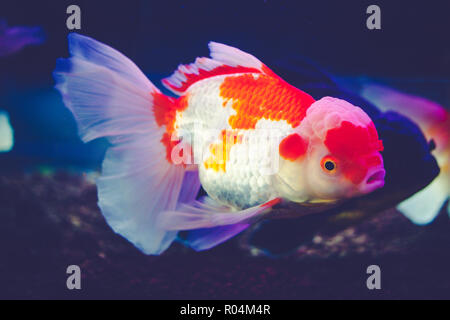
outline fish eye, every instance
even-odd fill
[[[326,161],[324,165],[325,169],[328,169],[326,170],[331,171],[335,169],[335,163],[332,161]]]
[[[321,166],[324,171],[328,173],[335,173],[337,169],[337,165],[336,160],[329,156],[325,157],[324,157],[321,162]]]

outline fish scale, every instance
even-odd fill
[[[237,112],[232,107],[233,99],[225,99],[221,97],[220,88],[226,78],[239,76],[242,74],[211,77],[195,83],[187,90],[186,94],[189,98],[187,108],[180,112],[175,125],[179,130],[180,137],[190,136],[194,152],[198,150],[198,145],[203,146],[201,159],[198,154],[194,154],[194,158],[203,160],[210,155],[209,148],[211,144],[220,142],[219,135],[214,136],[214,131],[231,130],[236,127],[247,128],[253,121],[258,129],[274,130],[278,139],[274,144],[278,145],[279,140],[291,133],[294,128],[285,121],[276,121],[262,118],[263,110],[258,107],[255,115],[238,119]],[[223,204],[238,208],[247,208],[274,198],[277,194],[273,187],[272,176],[264,173],[261,164],[268,170],[273,163],[266,161],[270,151],[265,149],[256,151],[251,149],[251,141],[261,140],[259,133],[252,129],[238,129],[238,134],[243,137],[242,143],[233,145],[225,163],[226,171],[217,171],[212,168],[206,168],[204,161],[197,162],[201,184],[209,196]],[[252,87],[248,85],[241,88],[244,92],[241,97],[251,97]],[[231,90],[227,88],[222,94],[231,95]],[[251,98],[250,103],[254,103],[260,100]],[[236,102],[238,108],[244,102]],[[267,116],[273,118],[271,110]],[[266,147],[268,143],[262,142]],[[252,151],[251,157],[247,156]],[[276,110],[278,115],[281,111]],[[278,150],[274,150],[278,155]]]

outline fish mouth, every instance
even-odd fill
[[[385,178],[386,172],[383,167],[382,169],[377,169],[373,171],[368,174],[368,178],[365,179],[361,187],[361,190],[362,194],[367,194],[379,188],[383,187],[385,183]]]
[[[366,184],[371,184],[376,183],[382,181],[384,182],[385,172],[385,170],[383,169],[377,171],[371,175],[369,177],[366,182]]]

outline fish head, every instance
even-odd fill
[[[343,100],[329,97],[325,97],[317,101],[309,108],[306,116],[294,134],[300,137],[294,139],[290,136],[280,143],[280,168],[277,178],[282,195],[295,202],[328,202],[370,193],[384,186],[385,170],[381,153],[383,146],[372,121],[363,110]],[[283,148],[286,143],[286,139],[297,140],[297,147],[305,151],[298,157],[285,158],[286,153]],[[290,141],[290,149],[294,149],[295,143]]]

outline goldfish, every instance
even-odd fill
[[[386,173],[382,158],[383,144],[371,119],[362,109],[344,100],[327,96],[316,100],[307,93],[287,83],[253,55],[230,46],[214,42],[209,42],[210,58],[200,56],[193,63],[181,66],[161,83],[176,96],[165,95],[145,76],[133,62],[114,49],[91,38],[73,33],[68,36],[70,58],[57,60],[54,78],[65,105],[73,114],[77,122],[80,136],[84,142],[104,137],[111,143],[103,160],[101,176],[97,180],[99,207],[112,229],[127,239],[145,254],[161,254],[176,240],[198,251],[211,248],[235,236],[260,219],[281,202],[292,202],[300,204],[332,202],[370,193],[383,187]],[[207,195],[198,198],[201,186]],[[187,237],[179,237],[180,231],[187,231]]]

